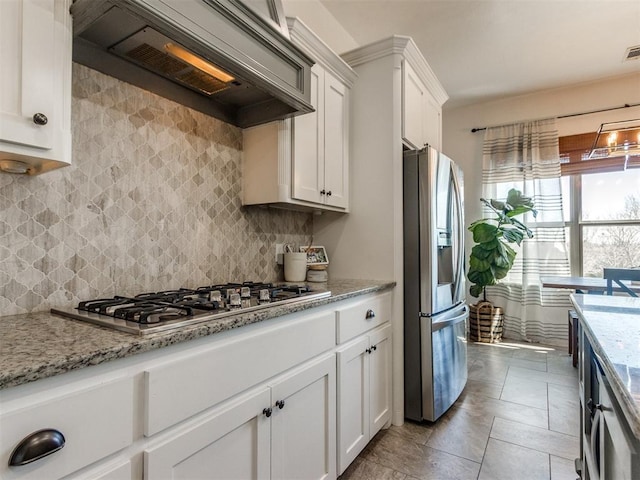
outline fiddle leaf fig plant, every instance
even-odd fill
[[[470,294],[474,297],[479,297],[481,293],[486,302],[486,286],[494,285],[506,276],[512,267],[516,256],[516,251],[508,244],[513,243],[520,245],[524,238],[533,238],[533,233],[526,225],[514,217],[531,212],[535,218],[537,214],[532,199],[525,196],[517,189],[510,189],[505,201],[479,199],[482,203],[496,214],[496,218],[483,218],[472,223],[468,228],[473,233],[473,240],[475,244],[471,251],[467,277],[472,284],[470,288]]]

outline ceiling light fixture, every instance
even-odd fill
[[[625,170],[630,156],[640,156],[640,119],[615,122],[603,123],[599,128],[588,158],[591,159],[597,159],[617,157],[625,157]]]
[[[172,43],[168,43],[164,45],[165,50],[171,55],[184,61],[190,65],[207,74],[225,83],[233,81],[234,77],[226,72],[217,67],[205,60],[188,51],[180,46]]]

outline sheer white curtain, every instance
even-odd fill
[[[567,291],[541,288],[540,276],[569,275],[570,271],[565,241],[561,188],[560,158],[558,148],[558,135],[554,119],[491,128],[486,129],[483,150],[483,197],[505,200],[509,188],[516,188],[533,199],[537,217],[527,214],[522,220],[533,231],[534,237],[524,241],[520,247],[513,246],[517,253],[513,268],[499,285],[487,288],[487,296],[495,305],[503,308],[505,316],[505,338],[553,343],[553,340],[567,339],[567,310],[570,306]]]

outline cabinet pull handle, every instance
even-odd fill
[[[269,417],[272,415],[272,409],[269,407],[265,408],[264,408],[262,413],[268,418]]]
[[[283,409],[285,405],[285,401],[283,400],[279,400],[275,402],[275,404],[279,409]]]
[[[46,115],[42,113],[35,113],[33,116],[33,122],[37,125],[45,125],[48,123],[48,119]]]
[[[377,350],[377,346],[375,345],[374,344],[371,348],[372,352],[373,351]]]
[[[369,348],[368,347],[365,351],[366,353],[371,354],[372,350]]]
[[[587,402],[587,408],[590,412],[592,419],[595,414],[597,410],[603,411],[604,409],[603,405],[599,403],[594,405],[592,397]]]
[[[326,193],[326,192],[323,188],[320,192],[321,195],[325,195]]]
[[[366,319],[370,319],[375,317],[375,313],[372,309],[368,309],[365,316]]]
[[[16,446],[11,455],[9,461],[9,466],[22,466],[54,453],[64,447],[65,443],[65,438],[60,431],[53,429],[43,429],[32,433],[26,437]]]
[[[331,191],[327,191],[326,194],[327,196],[331,196],[332,194],[332,192]]]

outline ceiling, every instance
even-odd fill
[[[640,72],[640,59],[624,61],[628,47],[640,46],[640,0],[395,0],[319,0],[360,46],[396,34],[412,36],[450,97],[444,108],[449,108],[583,82]]]

